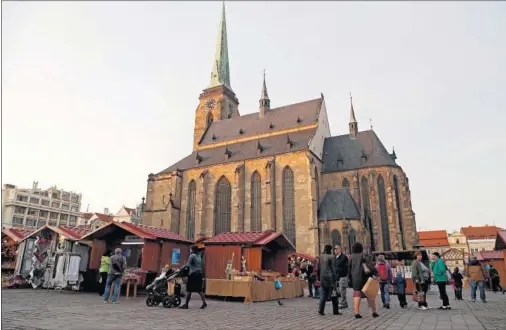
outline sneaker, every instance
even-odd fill
[[[428,308],[424,306],[418,307],[419,310],[424,310],[422,311],[428,310]]]
[[[118,304],[120,303],[116,301],[112,301],[112,304]]]
[[[107,304],[108,302],[109,301],[104,301],[101,303]]]
[[[188,309],[188,305],[185,304],[181,306],[180,305],[179,309]]]
[[[207,303],[203,303],[201,307],[200,308],[200,309],[204,309],[207,308]]]
[[[318,312],[319,315],[324,316],[325,316],[324,312]]]
[[[390,305],[388,304],[386,304],[386,309],[390,309]]]
[[[487,301],[486,300],[482,300],[482,303],[487,303]]]
[[[473,302],[473,303],[477,301],[474,299],[472,299],[471,302]]]
[[[379,313],[378,315],[375,311],[373,314],[372,312],[372,317],[374,318],[379,317]]]
[[[359,314],[356,314],[354,315],[355,319],[360,319],[363,317]]]

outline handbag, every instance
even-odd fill
[[[282,285],[280,280],[278,279],[276,279],[275,282],[275,287],[277,290],[282,288]]]

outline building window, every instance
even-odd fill
[[[36,209],[31,209],[31,207],[28,211],[28,215],[31,216],[37,216],[38,214],[38,210]]]
[[[48,223],[49,226],[55,226],[57,225],[57,221],[52,219],[50,219]]]
[[[26,209],[26,207],[16,206],[14,212],[15,213],[19,214],[23,214],[24,216]]]
[[[48,211],[40,210],[39,213],[39,217],[43,218],[47,218],[48,214]]]
[[[32,219],[26,219],[26,226],[29,227],[35,227],[36,225],[36,220]]]
[[[48,200],[43,200],[45,199],[41,200],[41,205],[45,206],[49,206],[50,205],[50,201]]]
[[[214,218],[215,221],[214,226],[215,235],[222,233],[231,231],[231,186],[228,180],[224,175],[217,182],[215,195]]]
[[[348,236],[348,252],[351,253],[353,244],[356,242],[356,233],[355,229],[351,228],[349,231]]]
[[[12,225],[23,225],[23,217],[19,217],[15,216],[12,219]]]
[[[193,180],[189,183],[188,187],[188,191],[187,214],[187,238],[191,240],[194,240],[195,228],[195,221],[196,199],[196,182]]]
[[[67,201],[69,201],[69,194],[65,193],[62,195],[62,200]]]
[[[72,211],[77,212],[78,212],[78,206],[72,206],[71,209]]]
[[[315,188],[316,196],[317,210],[318,210],[320,205],[319,202],[320,198],[319,191],[319,178],[318,169],[319,168],[315,167]]]
[[[261,178],[259,173],[256,170],[251,177],[251,231],[258,231],[258,232],[262,231],[262,219],[261,202],[262,204],[261,195]]]
[[[46,221],[43,219],[39,219],[38,224],[37,222],[37,227],[42,227],[46,225]]]
[[[458,237],[456,240],[456,244],[460,244]]]
[[[50,194],[46,191],[45,191],[41,194],[45,197],[48,197],[49,195]]]
[[[68,214],[60,214],[60,220],[63,220],[67,221],[68,219]]]
[[[41,201],[37,198],[33,197],[30,198],[30,203],[35,204],[39,204],[40,202]]]
[[[381,228],[383,248],[384,251],[391,251],[390,240],[390,236],[388,219],[387,212],[386,198],[385,189],[385,184],[382,176],[379,174],[377,181],[378,191],[378,195],[380,210],[381,224]]]
[[[342,187],[346,189],[350,188],[349,187],[349,183],[348,179],[344,178],[342,181]]]
[[[17,195],[17,201],[24,202],[28,202],[28,196],[21,195]]]
[[[395,195],[395,201],[397,209],[397,213],[399,221],[399,229],[401,236],[401,245],[403,250],[406,250],[406,247],[404,233],[403,225],[402,208],[400,201],[398,182],[397,176],[394,175],[393,178],[394,187]]]
[[[340,230],[334,229],[331,233],[332,246],[335,247],[337,245],[341,246],[341,235],[339,231]]]
[[[60,199],[60,196],[58,192],[53,192],[52,194],[52,198],[55,199]]]
[[[60,207],[60,203],[58,202],[52,202],[51,205],[51,207],[55,208],[59,208]]]
[[[72,215],[70,215],[69,222],[69,226],[76,226],[77,221],[77,217]]]
[[[282,176],[282,199],[283,221],[283,231],[284,233],[294,246],[296,246],[296,235],[295,212],[295,207],[294,202],[295,198],[294,183],[294,177],[293,172],[290,167],[287,166],[283,171]]]
[[[79,196],[77,195],[73,195],[72,198],[72,202],[74,203],[78,203],[79,199]]]
[[[58,218],[58,213],[52,212],[50,212],[50,219],[52,219],[57,220]]]
[[[68,204],[62,204],[62,209],[65,210],[69,210],[70,209],[70,205]]]
[[[369,234],[371,243],[370,245],[371,251],[375,251],[375,247],[374,234],[372,220],[370,203],[369,188],[368,180],[366,176],[362,176],[361,181],[362,202],[364,209],[364,218],[365,226]]]

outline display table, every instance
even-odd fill
[[[274,281],[238,281],[218,279],[206,279],[206,295],[230,297],[243,297],[245,303],[283,299],[302,297],[304,293],[303,285],[304,281],[298,280],[282,282],[282,288],[278,290],[275,287]]]

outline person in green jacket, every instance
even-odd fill
[[[106,284],[107,277],[109,270],[110,264],[110,260],[111,250],[110,252],[109,250],[105,252],[101,258],[101,262],[99,270],[99,276],[100,274],[99,283],[99,294],[101,297],[104,293]]]
[[[434,281],[437,285],[440,293],[440,299],[442,299],[443,305],[438,308],[444,310],[451,309],[448,296],[446,292],[446,286],[448,281],[448,277],[447,275],[448,269],[443,260],[438,252],[435,252],[432,254],[434,262],[433,270],[434,276]]]

